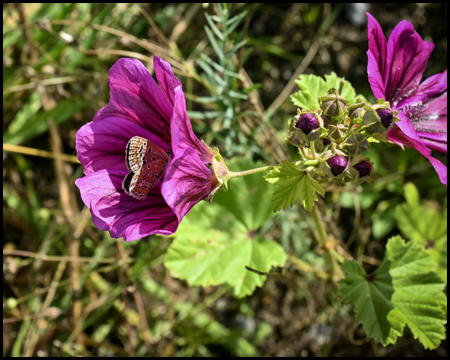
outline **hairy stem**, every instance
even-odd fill
[[[229,178],[237,177],[241,177],[253,174],[255,173],[267,171],[272,169],[277,165],[270,165],[272,166],[267,166],[259,168],[247,170],[239,172],[229,172]]]
[[[328,272],[330,282],[333,278],[334,272],[334,262],[329,246],[328,248],[327,238],[326,234],[325,227],[320,214],[317,208],[317,205],[314,205],[311,212],[316,229],[318,233],[318,239],[321,247],[325,254],[326,259],[329,267]]]
[[[314,160],[316,159],[315,143],[315,141],[311,141],[310,144],[310,148],[313,161]]]
[[[227,174],[229,174],[229,178],[237,177],[241,177],[249,175],[260,172],[271,170],[276,167],[281,165],[272,165],[268,166],[252,169],[239,172],[233,172],[231,171]],[[305,161],[299,161],[292,164],[295,166],[316,166],[319,164],[319,160],[303,160]]]

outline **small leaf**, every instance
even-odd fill
[[[204,119],[208,119],[220,117],[226,115],[222,112],[218,111],[207,111],[203,112],[197,111],[187,111],[189,118]]]
[[[303,110],[311,110],[313,111],[319,109],[319,105],[318,98],[327,95],[328,90],[332,88],[340,89],[340,84],[343,79],[339,77],[333,72],[329,75],[325,75],[325,80],[320,77],[313,75],[300,75],[298,80],[295,81],[300,88],[302,90],[292,95],[291,96],[291,101]],[[356,93],[352,86],[348,81],[345,81],[340,95],[350,101],[350,104],[354,104],[356,100]]]
[[[207,20],[210,27],[214,32],[221,42],[222,41],[224,40],[224,36],[223,35],[219,30],[215,24],[213,22],[210,15],[209,14],[205,12],[205,16]]]
[[[208,38],[214,50],[220,59],[223,60],[224,56],[224,54],[222,50],[218,44],[212,33],[209,28],[205,26],[204,28]]]
[[[344,84],[340,93],[340,97],[341,96],[346,99],[349,100],[350,104],[354,104],[356,100],[356,95],[355,91],[350,82],[344,80]],[[340,84],[343,79],[337,76],[333,71],[330,75],[325,75],[327,89],[333,88],[338,89],[340,88]]]
[[[368,275],[360,265],[353,261],[345,261],[342,266],[347,273],[347,277],[339,282],[338,294],[346,301],[355,305],[356,320],[362,324],[367,336],[386,346],[396,342],[398,336],[402,336],[405,324],[409,327],[414,335],[426,348],[433,349],[437,347],[441,340],[445,338],[445,326],[446,321],[445,304],[446,300],[443,290],[445,285],[434,272],[430,271],[433,267],[434,263],[432,258],[421,245],[414,242],[406,243],[398,236],[390,239],[387,244],[385,257],[382,263],[374,273]]]
[[[299,199],[306,210],[311,211],[314,201],[317,201],[316,191],[317,192],[324,196],[324,190],[321,185],[310,177],[308,173],[298,170],[291,164],[287,162],[283,162],[283,166],[277,167],[263,177],[269,182],[278,185],[278,186],[273,195],[273,210],[278,211],[294,204],[297,199]]]
[[[447,221],[446,206],[443,207],[443,214],[439,214],[436,210],[424,206],[420,204],[420,196],[416,187],[411,183],[406,183],[404,187],[406,202],[395,207],[395,219],[399,228],[405,237],[424,245],[435,261],[436,265],[435,270],[439,275],[443,281],[447,282]]]
[[[314,111],[319,109],[319,105],[318,98],[327,94],[328,89],[326,84],[324,80],[320,77],[313,75],[301,75],[297,81],[296,79],[296,83],[300,88],[302,90],[290,96],[293,104],[299,107],[303,110],[309,110]]]
[[[235,91],[231,90],[229,92],[229,96],[235,98],[241,99],[243,100],[247,100],[248,98],[248,96],[244,94],[241,94]]]
[[[227,36],[230,36],[231,34],[241,22],[244,19],[248,12],[246,9],[245,11],[244,11],[231,19],[227,21]]]

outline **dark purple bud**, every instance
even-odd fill
[[[342,173],[343,173],[347,166],[348,162],[347,158],[342,156],[334,156],[334,157],[328,160],[327,161],[328,164],[331,170],[332,174],[336,176]]]
[[[370,164],[365,161],[363,161],[353,166],[358,172],[359,173],[359,177],[369,176],[371,172],[372,168]]]
[[[296,127],[300,129],[306,134],[312,133],[310,132],[319,128],[319,123],[314,114],[308,113],[301,115],[296,125]]]
[[[393,112],[389,109],[378,109],[376,111],[382,123],[385,128],[389,128],[389,127],[393,121],[394,117],[393,116]]]
[[[331,140],[327,138],[323,138],[322,141],[324,146],[329,146],[327,145],[331,144]]]

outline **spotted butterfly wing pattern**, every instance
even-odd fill
[[[125,192],[135,198],[140,199],[146,196],[153,187],[163,178],[169,162],[171,152],[166,152],[159,146],[151,141],[141,137],[135,136],[129,140],[126,150],[126,164],[130,172],[124,179],[122,185]]]

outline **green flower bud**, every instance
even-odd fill
[[[335,121],[339,121],[345,114],[349,101],[341,97],[338,92],[334,89],[330,89],[327,96],[319,97],[319,103],[324,115],[330,119]]]
[[[360,154],[364,152],[369,150],[367,138],[368,137],[364,135],[359,133],[354,132],[346,141],[346,142],[341,145],[346,151],[354,155]]]

